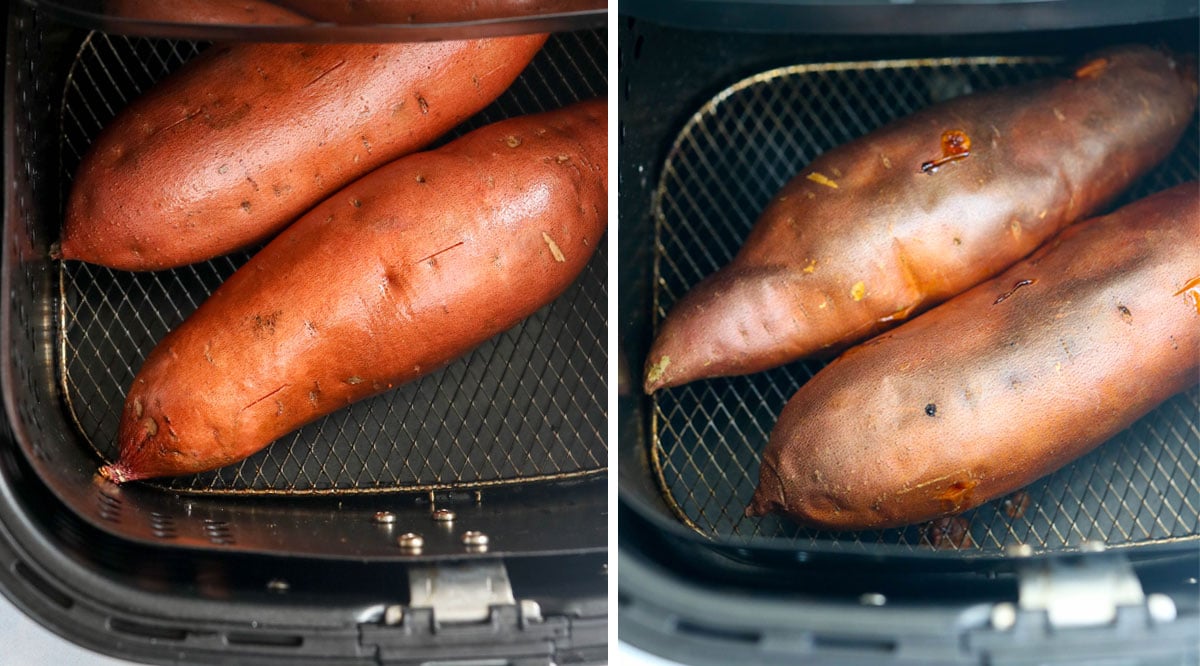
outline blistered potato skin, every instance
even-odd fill
[[[1195,70],[1156,50],[1132,45],[1097,53],[1084,60],[1073,76],[959,98],[930,107],[820,156],[785,186],[769,204],[732,262],[691,289],[663,321],[646,360],[644,389],[648,392],[705,378],[754,373],[805,357],[828,355],[890,327],[994,275],[1024,257],[1066,225],[1096,213],[1171,151],[1193,116],[1196,99]],[[970,141],[968,154],[923,171],[921,166],[944,159],[943,134],[959,131]]]
[[[763,457],[758,488],[747,514],[783,512],[804,524],[833,529],[856,529],[900,526],[960,512],[1016,490],[1085,454],[1173,395],[1194,386],[1200,377],[1200,192],[1194,181],[1136,202],[1108,216],[1071,226],[1042,248],[1001,275],[884,334],[847,351],[801,387],[784,408]]]
[[[119,431],[120,457],[101,472],[113,482],[195,473],[237,462],[314,419],[437,369],[528,316],[563,292],[584,268],[605,234],[607,215],[607,102],[598,99],[557,111],[504,121],[482,128],[435,151],[404,157],[349,185],[289,227],[218,288],[206,302],[156,346],[138,372],[127,395]]]
[[[76,174],[67,205],[59,252],[61,258],[135,271],[165,269],[210,259],[266,240],[339,188],[385,163],[425,146],[494,100],[511,84],[545,41],[544,34],[479,40],[404,44],[217,44],[153,87],[118,114],[91,145]]]

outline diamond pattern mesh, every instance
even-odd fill
[[[575,284],[555,302],[441,371],[316,421],[239,464],[200,475],[164,481],[162,487],[175,491],[215,493],[291,493],[413,491],[472,487],[589,475],[606,469],[606,252],[603,245]],[[169,271],[135,274],[66,261],[59,268],[59,372],[63,391],[75,422],[100,457],[110,461],[116,454],[115,438],[126,389],[151,348],[253,254],[247,252]],[[140,39],[93,33],[80,48],[63,97],[61,136],[63,195],[88,144],[117,112],[142,91],[198,53],[204,45],[181,41]],[[606,36],[604,31],[556,34],[507,93],[444,140],[507,117],[551,109],[606,93]]]
[[[1017,83],[1053,72],[1056,63],[1041,58],[973,58],[799,66],[770,71],[743,81],[717,95],[688,122],[669,152],[655,197],[656,233],[655,322],[660,321],[687,289],[731,259],[764,206],[786,181],[821,153],[926,105],[965,93]],[[1117,548],[1200,536],[1200,390],[1194,389],[1172,399],[1092,453],[1024,489],[1024,497],[1003,498],[964,514],[971,538],[948,546],[977,554],[1001,554],[1010,546],[1027,545],[1037,552],[1073,549],[1085,541],[1100,541]],[[870,532],[829,532],[800,527],[781,517],[745,518],[742,513],[756,486],[762,448],[786,400],[824,364],[820,362],[801,362],[752,376],[703,381],[656,393],[652,398],[652,464],[668,500],[681,520],[702,533],[741,544],[775,538],[799,547],[819,545],[861,551],[879,543],[916,549],[930,547],[927,525]],[[1198,128],[1194,121],[1176,152],[1124,197],[1122,203],[1198,177]]]

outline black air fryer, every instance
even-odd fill
[[[743,512],[753,494],[767,438],[784,404],[825,362],[800,362],[749,376],[700,381],[644,396],[640,376],[656,327],[688,289],[731,259],[769,199],[817,155],[945,98],[1015,84],[1059,71],[1087,52],[1133,41],[1194,55],[1200,30],[1195,3],[971,2],[622,2],[619,20],[619,365],[619,636],[622,641],[656,655],[688,664],[1196,664],[1200,654],[1200,390],[1194,387],[1171,399],[1096,450],[1020,491],[969,511],[949,530],[930,523],[877,531],[839,532],[802,527],[782,517],[748,518]],[[1194,116],[1176,150],[1111,207],[1198,178],[1200,144]]]
[[[2,377],[6,414],[0,460],[1,588],[19,608],[63,637],[98,651],[140,661],[204,663],[550,663],[603,661],[606,657],[606,253],[602,248],[574,285],[552,304],[440,372],[320,420],[238,465],[192,477],[114,486],[95,477],[97,467],[115,456],[116,428],[126,388],[152,346],[252,254],[253,250],[176,270],[135,274],[49,259],[75,169],[93,138],[127,103],[216,40],[309,41],[402,41],[553,32],[544,49],[502,98],[446,136],[443,142],[484,124],[607,94],[605,10],[449,24],[252,26],[164,23],[105,15],[101,2],[29,1],[8,6],[4,89],[4,189]]]

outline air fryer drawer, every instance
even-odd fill
[[[605,543],[603,474],[606,468],[606,251],[601,246],[581,276],[559,299],[443,370],[310,424],[242,463],[206,474],[116,487],[93,476],[98,466],[116,455],[116,432],[125,392],[146,354],[251,255],[253,250],[173,270],[132,274],[81,263],[48,260],[75,169],[95,135],[133,98],[207,47],[205,42],[125,36],[70,27],[35,12],[22,12],[9,56],[29,65],[16,70],[8,151],[16,172],[7,186],[16,211],[7,218],[9,307],[7,393],[13,403],[17,440],[43,482],[84,519],[117,536],[171,546],[333,556],[407,558],[469,553],[461,535],[472,530],[490,535],[489,554],[603,550]],[[506,94],[439,142],[500,119],[556,108],[606,92],[606,31],[556,33]],[[425,535],[424,549],[404,552],[395,538],[406,531]],[[452,509],[457,520],[437,525],[429,518],[433,507]],[[566,523],[539,519],[551,505]],[[390,512],[395,520],[381,524],[373,519],[378,511]]]

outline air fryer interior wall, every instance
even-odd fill
[[[693,115],[717,94],[749,76],[794,65],[903,59],[1046,56],[1068,61],[1096,48],[1127,41],[1167,46],[1179,53],[1195,53],[1197,32],[1194,21],[1173,21],[1115,28],[959,36],[781,36],[687,31],[623,17],[619,36],[620,194],[619,356],[623,380],[620,389],[618,458],[621,498],[631,512],[657,529],[661,539],[695,559],[698,549],[720,552],[747,563],[775,566],[802,557],[811,560],[929,560],[928,565],[958,569],[1004,567],[1006,542],[990,543],[991,549],[937,550],[922,544],[920,534],[797,535],[790,526],[780,525],[762,535],[721,530],[711,541],[683,527],[658,475],[653,448],[655,402],[639,394],[640,372],[652,334],[656,289],[679,287],[670,276],[658,283],[652,269],[663,238],[654,225],[668,223],[672,234],[678,234],[683,218],[654,219],[658,211],[670,218],[672,211],[654,207],[661,177],[673,144]],[[1151,547],[1129,550],[1131,558],[1195,550],[1197,492],[1194,482],[1196,424],[1194,390],[1174,400],[1181,437],[1176,446],[1186,454],[1171,472],[1185,484],[1176,494],[1161,485],[1144,499],[1160,505],[1170,497],[1184,517],[1173,524],[1178,530]],[[704,411],[679,410],[679,401],[656,415],[680,420],[679,439],[695,457],[693,484],[720,483],[722,474],[734,474],[728,461],[706,459],[697,444],[705,427],[686,425],[704,418]],[[795,128],[794,107],[844,104],[846,89],[830,83],[823,90],[843,95],[832,99],[793,99],[782,93],[770,103],[771,92],[758,93],[741,117],[765,119],[763,133],[770,134],[773,121]],[[1179,151],[1175,177],[1149,176],[1140,186],[1143,194],[1195,176],[1196,140],[1194,122]],[[746,210],[730,211],[716,181],[692,193],[705,213],[719,219],[748,215]],[[729,231],[703,228],[702,223],[680,242],[727,251]],[[727,181],[730,190],[738,190],[737,178],[758,178],[763,171],[717,161],[703,166]],[[789,379],[773,389],[786,401],[797,383],[814,370],[797,367],[780,371]],[[719,389],[697,388],[693,404],[737,393],[744,385],[731,381]],[[709,136],[722,136],[724,149],[733,154],[751,137],[723,135],[732,125],[706,127]],[[746,391],[739,399],[751,402],[754,410],[770,409],[759,405],[763,392]],[[1078,541],[1035,550],[1062,552],[1078,548]],[[721,469],[716,482],[704,481],[704,470]],[[765,187],[756,179],[739,189],[753,192]],[[852,97],[860,100],[879,91],[858,89]],[[704,150],[688,141],[680,152]],[[674,164],[669,177],[684,179]],[[739,439],[729,447],[754,446]],[[1103,538],[1094,531],[1081,540]],[[773,416],[757,426],[769,429]]]
[[[100,458],[112,456],[123,391],[154,342],[179,322],[250,253],[168,272],[132,274],[46,259],[74,169],[91,139],[125,103],[203,48],[203,43],[110,35],[82,30],[21,7],[15,18],[10,60],[21,64],[12,83],[12,172],[7,237],[11,261],[5,266],[12,293],[6,390],[16,438],[45,484],[88,522],[121,536],[169,546],[219,548],[259,552],[385,558],[400,557],[394,534],[430,531],[421,557],[464,553],[461,532],[474,529],[491,535],[491,554],[600,551],[606,546],[602,473],[605,468],[605,253],[600,251],[568,292],[532,317],[442,371],[317,422],[241,465],[198,477],[117,487],[93,477]],[[556,34],[507,93],[444,140],[502,118],[554,108],[605,93],[605,34],[602,30]],[[433,533],[428,518],[430,504],[453,505],[459,517],[453,526]],[[370,519],[379,510],[393,511],[398,519],[383,531]],[[557,508],[549,521],[542,517],[548,505]]]

